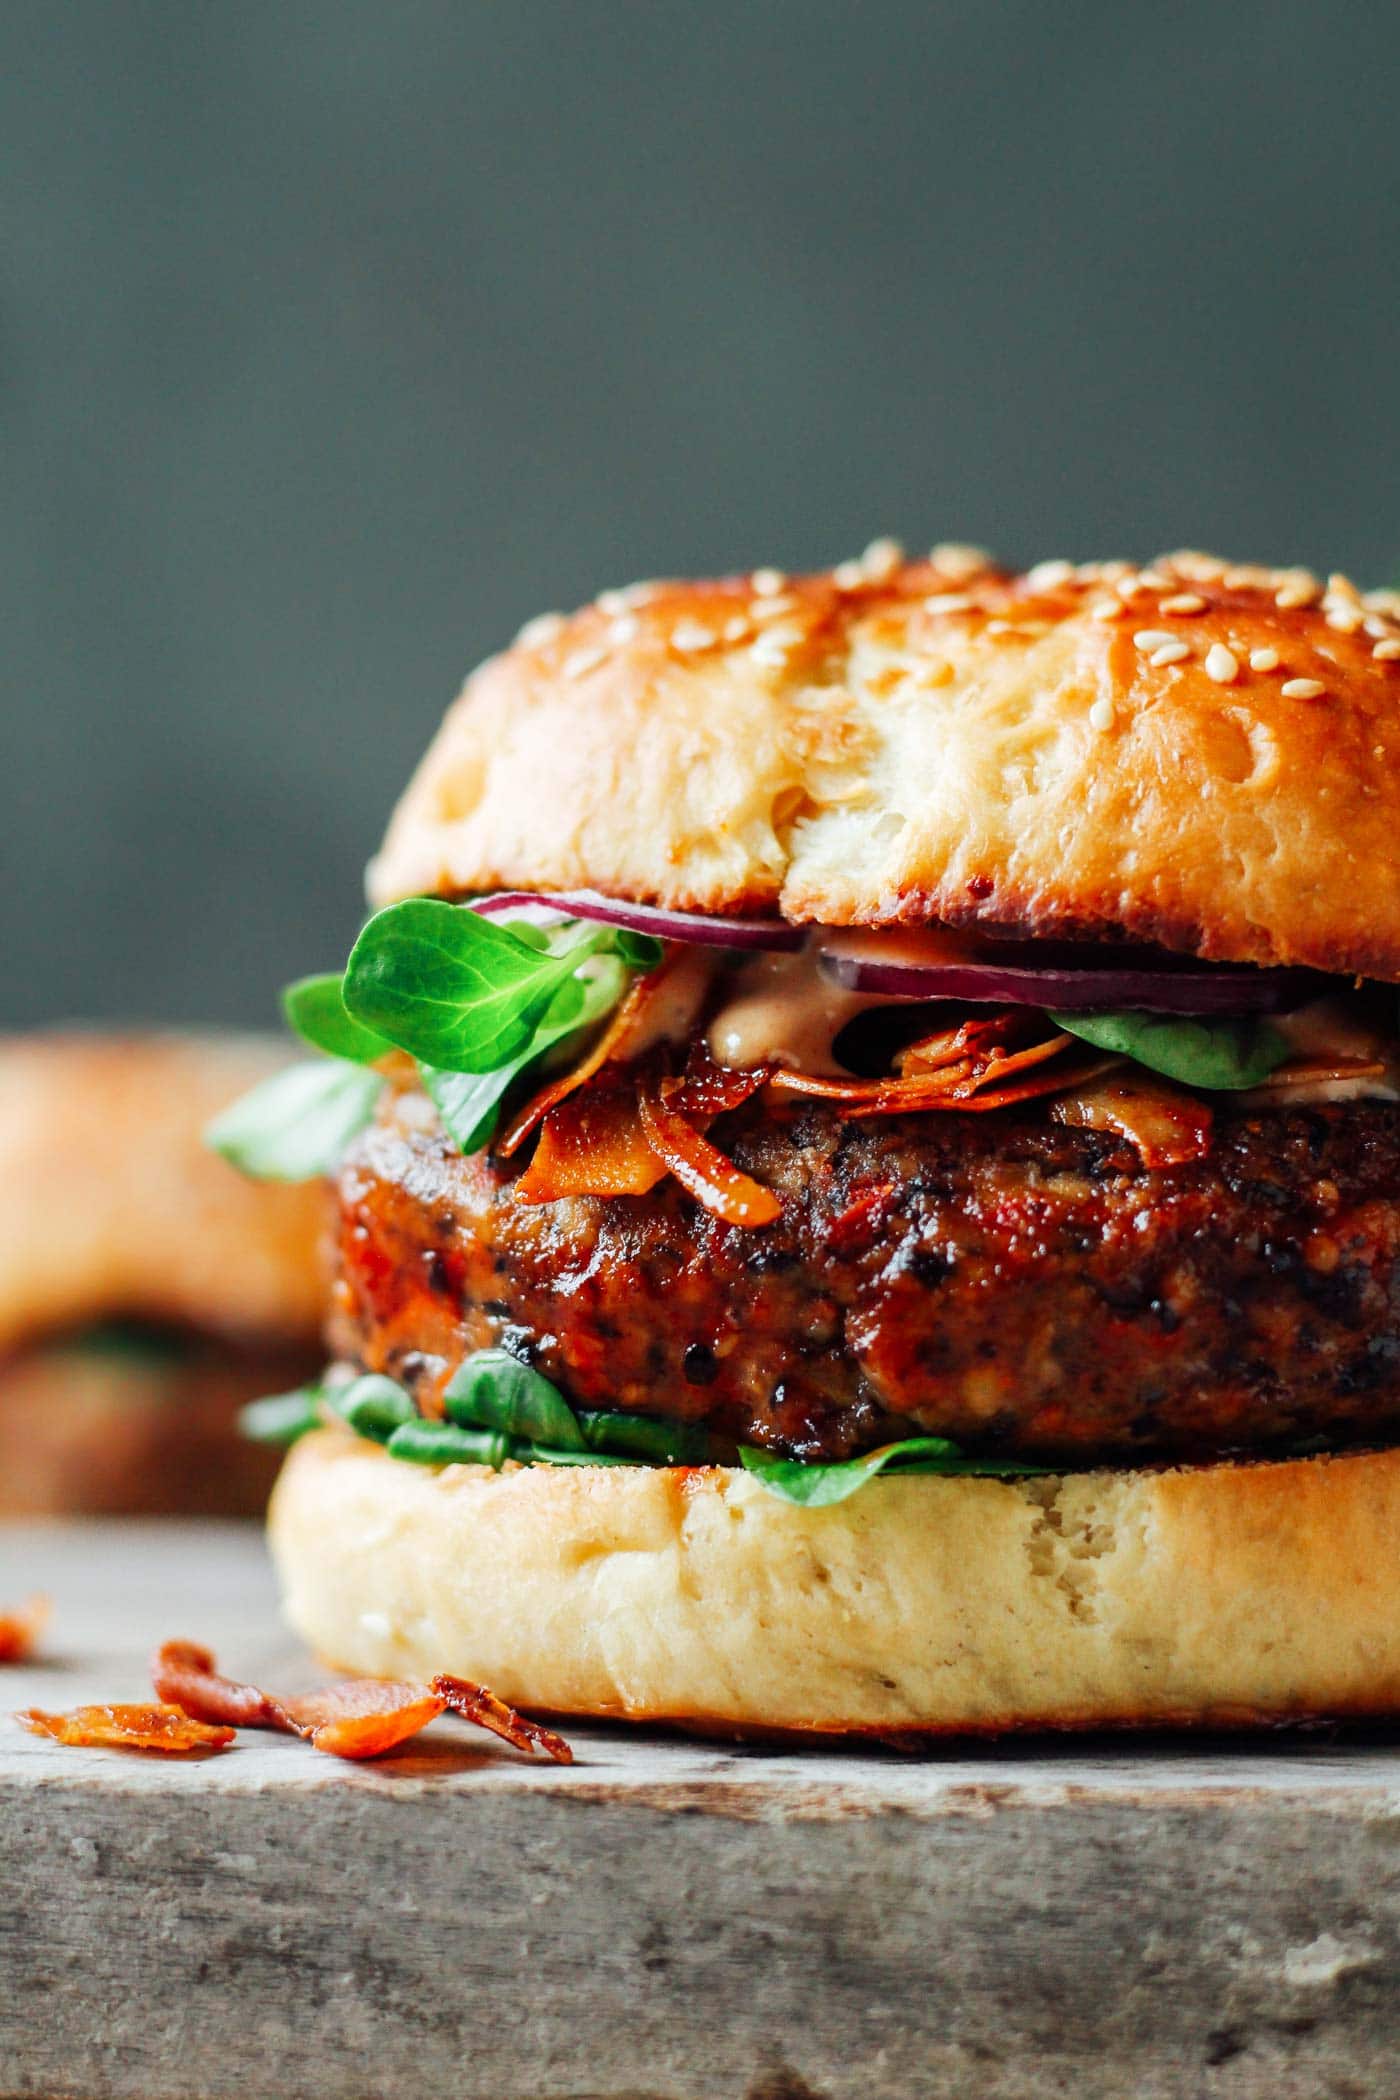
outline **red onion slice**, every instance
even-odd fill
[[[528,907],[542,907],[564,915],[622,926],[663,940],[736,949],[794,951],[803,945],[805,929],[778,918],[734,918],[685,912],[613,899],[589,889],[563,892],[506,891],[473,900],[470,908],[489,916]]]
[[[1130,960],[1108,965],[1046,942],[1042,961],[1033,959],[1034,947],[1022,945],[1004,959],[961,960],[940,964],[910,964],[839,953],[822,953],[818,966],[829,979],[845,989],[892,999],[933,1000],[1019,1005],[1070,1012],[1134,1011],[1201,1016],[1234,1016],[1285,1011],[1316,995],[1319,980],[1308,970]]]

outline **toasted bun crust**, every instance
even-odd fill
[[[375,904],[417,893],[593,886],[620,897],[718,913],[778,909],[791,919],[841,925],[939,921],[1021,934],[1144,939],[1213,959],[1400,977],[1400,596],[1291,572],[1237,567],[1187,553],[1137,572],[1125,564],[1047,564],[1013,577],[956,548],[912,564],[882,543],[858,563],[792,581],[768,575],[612,592],[569,620],[547,617],[469,680],[412,781],[368,878]]]
[[[334,1429],[307,1438],[291,1453],[271,1502],[270,1537],[292,1625],[334,1664],[384,1677],[465,1674],[523,1707],[724,1730],[953,1732],[1109,1724],[1217,1723],[1400,1711],[1400,1452],[1278,1463],[1003,1482],[973,1479],[881,1481],[835,1508],[806,1510],[781,1503],[736,1469],[416,1468]]]
[[[215,1113],[288,1060],[285,1047],[258,1038],[225,1036],[105,1036],[74,1033],[0,1041],[0,1353],[50,1333],[116,1317],[166,1322],[242,1338],[312,1338],[318,1331],[325,1289],[318,1253],[325,1201],[319,1189],[255,1186],[204,1148],[200,1132]]]

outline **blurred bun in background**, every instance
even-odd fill
[[[204,1148],[200,1135],[211,1116],[289,1059],[276,1040],[225,1034],[89,1034],[69,1031],[0,1040],[0,1514],[255,1513],[264,1501],[276,1460],[236,1435],[235,1413],[247,1400],[294,1385],[320,1368],[322,1198],[318,1189],[251,1184]]]

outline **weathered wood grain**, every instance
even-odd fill
[[[1400,2034],[1400,1756],[1386,1739],[1273,1738],[1260,1743],[1073,1743],[900,1761],[887,1755],[776,1752],[577,1730],[574,1768],[538,1768],[446,1721],[407,1755],[370,1767],[337,1767],[296,1741],[246,1736],[225,1756],[193,1766],[66,1750],[0,1724],[0,2094],[122,2100],[396,2100],[443,2088],[460,2100],[878,2100],[948,2094],[969,2100],[1274,2100],[1395,2091]],[[257,1537],[228,1526],[0,1530],[0,1602],[44,1586],[59,1607],[43,1664],[0,1673],[2,1708],[142,1694],[145,1651],[160,1636],[203,1638],[231,1668],[293,1687],[309,1674],[280,1636]]]

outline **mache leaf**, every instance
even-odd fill
[[[445,1389],[442,1402],[449,1421],[461,1426],[492,1430],[519,1441],[561,1450],[585,1450],[585,1440],[574,1412],[557,1388],[538,1372],[500,1348],[486,1348],[464,1359]]]
[[[457,1073],[422,1064],[418,1067],[423,1086],[436,1108],[444,1128],[463,1154],[474,1154],[490,1142],[499,1121],[501,1103],[512,1082],[534,1054],[529,1050],[493,1072],[481,1074]]]
[[[654,936],[621,927],[611,929],[614,947],[617,954],[629,968],[646,973],[658,966],[664,954],[664,943]]]
[[[937,1436],[901,1440],[849,1460],[829,1462],[786,1459],[757,1447],[740,1446],[740,1464],[768,1491],[782,1500],[805,1507],[825,1507],[844,1501],[882,1473],[892,1471],[898,1478],[908,1474],[965,1475],[1004,1478],[1042,1475],[1052,1469],[1018,1462],[965,1457],[956,1444]]]
[[[1289,1048],[1279,1031],[1261,1019],[1209,1019],[1167,1016],[1130,1011],[1089,1014],[1052,1012],[1049,1017],[1056,1027],[1106,1051],[1118,1053],[1181,1083],[1204,1090],[1242,1090],[1256,1085],[1287,1058]]]
[[[620,960],[612,955],[593,958],[588,977],[571,976],[554,997],[523,1049],[513,1058],[489,1073],[459,1073],[420,1063],[420,1076],[446,1130],[464,1154],[474,1153],[490,1142],[497,1126],[502,1100],[516,1078],[549,1050],[592,1025],[615,1006],[626,984],[627,972]]]
[[[705,1462],[708,1441],[704,1428],[692,1423],[656,1418],[620,1411],[581,1412],[578,1418],[584,1441],[595,1456],[606,1453],[666,1465],[695,1465]]]
[[[352,1017],[428,1065],[444,1070],[477,1074],[492,1073],[528,1049],[537,1022],[595,944],[589,935],[559,954],[539,950],[507,928],[466,908],[435,899],[415,898],[386,908],[367,922],[352,951],[344,978],[344,1001]]]
[[[286,987],[282,995],[283,1010],[290,1025],[307,1043],[331,1056],[357,1063],[371,1063],[389,1053],[395,1047],[385,1038],[352,1017],[344,1005],[342,975],[324,974],[303,978]]]
[[[255,1179],[290,1182],[313,1180],[334,1170],[352,1139],[372,1118],[384,1081],[378,1073],[354,1063],[320,1059],[287,1067],[240,1098],[206,1126],[205,1143],[236,1167]]]
[[[328,1403],[332,1411],[360,1436],[379,1442],[386,1442],[396,1429],[418,1419],[418,1412],[409,1393],[384,1374],[365,1373],[328,1394]]]
[[[396,1427],[389,1436],[386,1449],[391,1457],[425,1465],[470,1464],[488,1465],[499,1471],[511,1454],[510,1439],[492,1432],[465,1428],[450,1422],[416,1419]]]
[[[240,1411],[237,1418],[240,1433],[249,1440],[285,1448],[320,1425],[324,1393],[321,1385],[311,1385],[285,1393],[265,1397],[247,1404]]]

